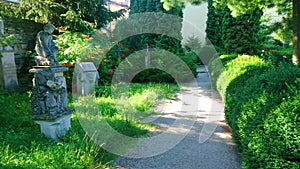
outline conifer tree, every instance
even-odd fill
[[[233,17],[229,8],[225,8],[224,11],[224,17],[222,23],[222,39],[224,46],[225,51],[228,53],[238,53],[242,54],[247,53],[252,49],[256,49],[258,48],[261,41],[261,39],[259,35],[260,29],[260,19],[262,15],[262,11],[257,9],[247,14],[240,15],[236,17]]]
[[[149,48],[162,48],[171,52],[176,53],[181,49],[181,43],[178,39],[174,39],[170,37],[164,35],[146,34],[142,34],[144,35],[139,35],[128,38],[126,42],[123,42],[131,46],[132,49],[139,50],[144,49],[147,44]],[[131,0],[131,4],[130,13],[129,17],[134,14],[145,12],[153,12],[170,14],[175,15],[181,17],[183,16],[182,12],[182,8],[177,7],[177,8],[174,7],[167,11],[163,6],[163,2],[159,0]],[[165,20],[164,21],[160,23],[164,23],[166,24],[161,24],[158,29],[170,30],[169,32],[177,34],[177,35],[180,34],[181,28],[182,27],[181,23],[173,23],[163,18],[156,18],[159,20]],[[149,26],[149,27],[153,27],[154,26],[150,21]],[[142,5],[143,3],[143,7],[142,7],[138,5]]]
[[[300,1],[298,0],[250,0],[252,1],[246,0],[229,0],[223,1],[225,0],[215,0],[217,5],[219,6],[230,5],[233,11],[236,15],[240,15],[244,13],[248,13],[248,11],[251,11],[256,8],[263,9],[274,7],[276,8],[278,12],[282,12],[286,10],[286,6],[290,6],[291,7],[287,10],[291,13],[291,25],[293,32],[293,53],[292,60],[293,58],[293,63],[297,65],[299,64],[300,56]]]
[[[52,23],[56,25],[62,25],[67,27],[71,30],[76,31],[89,31],[93,28],[100,28],[107,24],[110,21],[117,17],[121,16],[121,12],[112,12],[107,9],[103,0],[71,0],[73,1],[65,0],[21,0],[19,5],[15,5],[8,3],[0,2],[0,10],[3,15],[6,16],[24,19],[33,20],[40,23]]]
[[[208,9],[206,25],[206,38],[210,41],[212,45],[222,48],[223,47],[222,40],[222,18],[223,18],[221,9],[216,9],[213,5],[213,0],[208,0]]]
[[[146,8],[146,12],[151,12],[156,11],[156,1],[158,0],[147,0]]]

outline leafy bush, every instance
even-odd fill
[[[226,101],[225,104],[225,112],[226,120],[231,128],[234,140],[238,145],[241,151],[243,164],[244,168],[300,168],[300,136],[299,128],[300,120],[298,104],[299,104],[300,90],[299,86],[300,82],[300,69],[292,64],[281,64],[276,67],[256,57],[248,58],[251,56],[239,56],[238,58],[231,61],[226,64],[223,72],[218,78],[217,86]],[[219,83],[222,78],[228,80],[224,83]]]
[[[267,70],[271,65],[265,62],[261,59],[257,57],[246,55],[241,55],[234,59],[237,56],[233,54],[234,55],[225,55],[221,57],[221,60],[222,64],[219,63],[219,68],[216,69],[216,71],[212,70],[211,76],[219,75],[216,79],[214,76],[213,80],[216,80],[215,85],[217,89],[220,93],[223,98],[225,98],[225,96],[226,90],[229,85],[229,84],[234,87],[234,86],[238,86],[243,84],[245,80],[257,74],[259,74]],[[240,81],[233,83],[231,82],[237,77],[242,77],[244,78]],[[224,68],[221,67],[224,66]]]
[[[149,82],[168,83],[175,83],[175,80],[184,80],[183,77],[189,77],[184,75],[185,73],[189,73],[191,72],[186,72],[187,70],[186,69],[190,70],[193,75],[196,76],[197,72],[196,71],[197,64],[196,66],[197,55],[187,53],[185,54],[181,54],[177,55],[179,60],[175,60],[168,56],[164,52],[158,51],[153,51],[152,56],[153,54],[153,60],[151,64],[156,66],[159,68],[166,68],[166,69],[171,72],[166,72],[162,70],[156,68],[152,68],[146,69],[140,72],[136,75],[132,81],[135,82],[145,83]],[[184,70],[181,67],[186,66]],[[172,77],[171,74],[175,76],[177,77]],[[157,53],[160,52],[159,54]]]
[[[58,61],[64,66],[68,67],[69,71],[64,74],[67,79],[67,84],[69,89],[72,89],[72,79],[74,68],[74,64],[77,62],[82,62],[86,61],[93,62],[98,70],[99,75],[98,86],[108,86],[110,85],[115,72],[122,62],[126,64],[131,68],[124,71],[124,78],[130,77],[134,73],[140,68],[139,71],[145,65],[144,60],[145,53],[142,51],[135,52],[121,42],[116,43],[111,41],[108,36],[101,31],[95,31],[88,33],[90,34],[74,33],[67,31],[65,27],[60,27],[59,30],[61,34],[57,37],[56,43],[59,47],[59,52],[57,56]],[[182,65],[180,64],[185,64],[189,70],[193,73],[194,77],[197,74],[196,69],[196,65],[197,55],[188,53],[180,52],[176,53],[176,55],[179,59],[175,61],[175,60],[169,57],[174,54],[166,50],[160,49],[165,52],[158,52],[154,50],[149,50],[151,57],[151,65],[161,68],[167,68],[172,71],[173,75],[180,75],[185,76],[183,71],[176,69]],[[174,78],[167,73],[158,69],[152,69],[150,65],[150,68],[139,73],[133,80],[133,82],[174,82]],[[141,58],[131,60],[131,63],[126,63],[131,59],[127,56],[136,54]],[[102,93],[103,87],[97,87],[98,95]],[[173,65],[169,63],[173,61]],[[184,49],[177,49],[180,51]]]
[[[4,47],[10,45],[12,45],[13,41],[14,35],[8,34],[0,34],[0,47]]]
[[[28,0],[23,0],[17,5],[10,3],[0,3],[0,10],[4,16],[7,16],[16,18],[33,20],[33,21],[41,23],[52,23],[55,25],[62,25],[66,26],[73,31],[89,31],[94,28],[100,28],[104,26],[109,22],[116,18],[120,17],[125,10],[122,10],[115,12],[110,11],[106,6],[106,4],[104,1],[76,0],[72,1],[52,0],[46,0],[48,1],[40,0],[34,0],[36,1]]]
[[[93,62],[98,70],[100,76],[99,79],[99,85],[110,85],[113,73],[121,61],[125,59],[125,56],[130,53],[130,49],[123,46],[121,42],[117,44],[110,42],[106,34],[101,31],[94,30],[87,34],[72,32],[65,30],[67,28],[59,27],[60,34],[55,41],[59,49],[57,56],[58,61],[64,66],[68,67],[69,69],[65,74],[67,82],[68,89],[72,89],[72,80],[75,63],[80,62]]]
[[[262,49],[264,50],[256,50],[252,49],[249,53],[252,55],[256,55],[265,60],[271,63],[276,66],[283,63],[292,63],[292,49],[288,48],[280,47],[276,46],[278,47],[266,48]]]
[[[142,71],[136,75],[132,81],[134,82],[143,83],[151,82],[162,83],[175,83],[175,79],[169,74],[161,70],[157,69],[150,68],[152,69],[147,69]]]
[[[274,168],[274,166],[281,166],[278,168],[299,168],[299,148],[300,144],[299,139],[300,135],[297,132],[297,128],[300,118],[297,114],[297,107],[294,100],[299,94],[299,83],[300,69],[291,65],[282,65],[269,72],[259,75],[253,77],[244,83],[244,85],[229,91],[226,97],[226,119],[229,119],[229,123],[232,129],[235,140],[241,145],[242,151],[244,158],[244,165],[248,168]],[[287,107],[286,105],[291,105],[291,107]],[[273,149],[275,145],[277,148]]]
[[[216,56],[210,60],[208,67],[210,75],[210,79],[213,87],[216,88],[216,84],[217,80],[221,74],[224,70],[224,68],[228,62],[234,59],[239,56],[236,54],[229,54],[231,55],[226,55]]]

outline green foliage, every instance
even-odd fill
[[[173,3],[173,5],[167,4],[169,2],[165,1],[161,1],[145,0],[131,0],[130,3],[130,15],[132,14],[146,12],[159,12],[172,14],[180,16],[183,14],[181,10],[183,6],[180,4],[176,5],[178,4]]]
[[[273,43],[271,44],[267,44],[263,45],[266,47],[263,49],[253,49],[249,52],[248,53],[252,55],[256,55],[268,62],[276,66],[277,66],[284,63],[292,63],[292,50],[291,48],[287,48],[280,46],[276,45]]]
[[[73,33],[69,31],[65,31],[63,30],[67,28],[61,27],[58,28],[60,33],[57,37],[55,41],[56,44],[59,48],[59,52],[57,55],[57,60],[62,63],[70,63],[72,64],[76,62],[76,61],[80,61],[82,57],[81,55],[83,50],[85,50],[87,45],[88,45],[89,39],[88,37],[91,35],[86,35],[82,33]]]
[[[300,35],[300,16],[299,1],[293,0],[278,0],[280,1],[274,0],[259,0],[251,1],[243,0],[239,1],[233,0],[225,0],[227,1],[220,0],[216,0],[215,5],[220,7],[221,6],[228,5],[233,11],[234,15],[239,15],[247,13],[257,8],[262,9],[270,8],[272,7],[276,7],[279,13],[286,13],[288,17],[289,16],[292,16],[292,18],[288,18],[288,28],[290,25],[293,31],[293,63],[295,64],[299,64],[300,50],[296,45],[299,44],[299,40],[298,36]]]
[[[205,33],[206,31],[206,37],[210,42],[212,45],[220,47],[223,47],[222,38],[221,40],[222,34],[221,28],[220,30],[220,25],[222,25],[223,16],[222,14],[222,10],[218,9],[216,9],[213,5],[213,0],[208,0],[208,10],[206,24],[206,28]]]
[[[126,64],[128,68],[123,70],[124,74],[123,75],[124,78],[129,80],[130,78],[134,77],[132,81],[134,82],[138,82],[142,83],[147,82],[163,82],[174,83],[176,79],[178,82],[182,82],[191,78],[191,75],[194,76],[197,74],[196,69],[196,61],[197,55],[192,54],[188,53],[180,55],[174,55],[168,51],[160,50],[150,50],[149,52],[151,60],[148,67],[145,66],[144,58],[144,52],[135,53],[135,54],[124,60],[123,64]],[[138,70],[143,70],[139,73]]]
[[[99,79],[99,85],[110,85],[113,73],[121,61],[125,59],[125,56],[130,53],[130,49],[125,47],[122,43],[116,44],[110,41],[107,35],[100,31],[93,30],[87,34],[79,33],[74,33],[67,31],[63,27],[59,27],[61,33],[55,41],[59,49],[57,56],[58,61],[64,66],[69,68],[65,75],[67,79],[68,88],[72,89],[72,80],[74,67],[76,62],[93,62],[98,70],[100,76]],[[118,52],[115,51],[118,50]]]
[[[217,89],[223,97],[224,99],[225,97],[226,91],[230,84],[231,85],[233,89],[234,87],[241,86],[244,82],[244,81],[253,76],[257,74],[260,74],[268,70],[270,66],[272,65],[265,62],[261,59],[257,57],[253,56],[246,55],[242,55],[231,61],[226,64],[225,71],[221,74],[216,83]],[[234,84],[232,81],[238,77],[242,76],[244,78],[239,81],[234,81]]]
[[[117,37],[126,37],[134,32],[139,34],[128,37],[120,42],[132,50],[130,51],[140,51],[144,50],[141,55],[146,55],[151,57],[152,60],[152,55],[159,55],[163,57],[165,52],[159,53],[152,52],[151,48],[152,49],[160,49],[165,50],[172,53],[176,55],[188,65],[192,72],[196,72],[195,65],[195,55],[191,55],[186,53],[182,47],[181,42],[182,38],[180,32],[182,27],[181,22],[182,21],[180,17],[175,17],[171,18],[170,15],[163,15],[161,14],[153,15],[153,13],[143,13],[135,15],[135,13],[138,13],[142,11],[134,11],[134,8],[131,15],[128,18],[120,20],[116,26],[113,34]],[[138,74],[134,80],[136,82],[147,82],[151,81],[158,82],[172,82],[173,78],[165,72],[158,70],[152,69],[148,69]],[[159,65],[163,67],[167,65],[169,61],[161,63],[161,59],[155,59],[150,63],[154,65]],[[169,13],[166,11],[161,11],[157,4],[155,11],[151,12],[160,12]],[[131,65],[145,65],[145,63],[131,63]],[[174,14],[176,14],[176,10],[181,11],[181,9],[177,9],[170,11]],[[162,32],[167,32],[168,36],[161,33]],[[133,3],[137,3],[140,1],[133,1]],[[136,6],[133,4],[132,9]],[[178,65],[181,63],[173,63]],[[146,50],[150,51],[147,54]],[[172,24],[172,27],[168,26]],[[144,32],[150,32],[148,33],[142,33]]]
[[[232,128],[237,142],[241,143],[243,155],[245,157],[244,164],[247,168],[272,168],[276,166],[279,168],[299,168],[299,152],[293,150],[299,150],[300,143],[299,140],[299,133],[297,133],[297,127],[299,124],[299,118],[297,108],[294,99],[299,97],[299,82],[300,72],[299,68],[293,66],[289,64],[290,65],[282,65],[267,73],[250,78],[243,86],[233,89],[228,93],[226,106],[227,118],[230,119]],[[290,105],[293,107],[288,107],[285,105]],[[275,144],[278,149],[274,149]]]
[[[243,168],[300,168],[300,154],[299,150],[300,146],[299,123],[300,119],[298,106],[299,100],[300,69],[292,64],[281,64],[276,67],[267,62],[260,59],[254,56],[240,56],[234,60],[225,59],[223,73],[212,72],[220,75],[217,78],[217,86],[225,101],[225,112],[226,120],[231,128],[234,140],[238,145],[241,151]],[[210,64],[216,64],[215,60]]]
[[[185,48],[187,48],[187,50],[194,52],[199,53],[199,50],[202,48],[203,44],[201,40],[198,36],[194,35],[193,35],[189,37],[188,38],[184,44]]]
[[[14,5],[1,2],[0,7],[1,11],[5,11],[2,15],[13,17],[25,19],[33,20],[40,23],[52,23],[55,25],[63,25],[67,27],[73,31],[89,31],[93,28],[101,28],[110,21],[115,18],[120,17],[123,11],[115,12],[115,13],[108,10],[105,6],[105,2],[102,0],[96,0],[92,1],[88,0],[72,0],[74,1],[66,0],[22,0],[19,5]]]
[[[0,34],[0,47],[11,46],[13,42],[14,35],[6,34]]]
[[[251,0],[253,1],[242,0],[238,1],[234,0],[225,0],[227,1],[221,0],[214,0],[214,6],[219,7],[217,8],[222,8],[226,6],[229,6],[235,16],[240,15],[251,12],[252,11],[257,8],[262,9],[270,8],[275,7],[280,10],[280,9],[284,9],[287,5],[287,4],[291,3],[291,0]]]
[[[178,7],[174,7],[171,9],[163,9],[163,2],[159,1],[145,0],[132,0],[132,6],[130,10],[130,14],[129,19],[125,22],[139,22],[146,23],[147,27],[146,30],[149,30],[149,27],[153,27],[161,30],[165,30],[167,32],[171,32],[178,35],[181,30],[182,24],[166,20],[165,24],[153,25],[156,22],[152,20],[148,21],[138,21],[141,19],[137,16],[132,16],[133,14],[145,12],[153,12],[171,14],[179,17],[183,17],[182,8]],[[177,52],[182,47],[179,41],[183,38],[177,39],[163,35],[158,35],[152,34],[144,34],[130,37],[128,40],[123,42],[125,44],[136,51],[144,49],[146,44],[151,48],[159,47],[173,52],[173,51]],[[123,28],[122,22],[118,24],[115,32],[119,35],[124,31]],[[164,20],[164,15],[159,16],[163,18],[156,18],[158,22],[162,23]],[[170,25],[173,25],[171,30]],[[144,28],[139,28],[142,29]]]
[[[229,8],[225,8],[223,13],[224,15],[222,23],[222,39],[224,46],[225,51],[228,53],[235,53],[244,54],[251,50],[256,48],[260,45],[261,41],[261,37],[259,36],[260,28],[260,19],[262,15],[262,11],[258,9],[256,9],[249,13],[238,16],[236,18],[231,15],[231,12]]]
[[[59,27],[61,33],[57,38],[56,43],[59,47],[59,52],[57,56],[58,61],[63,65],[69,68],[69,71],[65,74],[67,81],[68,88],[72,89],[72,79],[74,67],[74,63],[81,61],[92,61],[95,65],[98,70],[100,76],[98,82],[99,86],[97,88],[98,91],[106,91],[106,88],[103,86],[110,86],[113,75],[121,62],[128,61],[127,58],[133,51],[139,49],[133,49],[129,48],[126,44],[127,40],[123,43],[123,41],[117,44],[112,42],[108,39],[107,35],[100,31],[94,31],[88,34],[76,33],[72,33],[63,29],[63,27]],[[133,80],[135,82],[174,82],[174,79],[168,73],[158,70],[150,69],[142,72],[135,76]],[[189,67],[192,72],[196,75],[196,64],[195,64],[197,56],[193,54],[187,53],[183,53],[176,55]],[[140,65],[144,65],[146,63],[128,63],[132,70],[127,70],[126,72],[134,73]],[[159,63],[162,62],[160,59],[155,59],[151,62],[155,65],[160,64],[162,67],[170,62]],[[163,53],[159,53],[150,51],[150,55],[154,55],[154,57],[158,55],[164,58]],[[174,68],[176,64],[183,64],[181,63],[174,63]],[[182,72],[178,73],[182,75]],[[103,92],[99,92],[100,95]]]
[[[213,88],[217,88],[216,84],[218,79],[224,70],[224,67],[226,67],[227,63],[234,59],[235,59],[239,56],[236,54],[232,54],[230,55],[226,55],[216,56],[210,60],[209,64],[208,65],[209,72],[210,74],[210,78],[212,85]]]
[[[179,37],[180,33],[182,27],[181,22],[174,22],[167,20],[171,17],[161,15],[153,20],[153,16],[150,15],[151,19],[147,20],[143,18],[139,18],[139,15],[133,15],[138,13],[147,12],[155,12],[160,13],[171,14],[179,17],[183,17],[182,8],[178,7],[174,7],[168,10],[163,8],[163,2],[159,1],[145,0],[132,0],[131,3],[129,19],[125,19],[117,24],[116,29],[114,32],[117,36],[122,37],[127,37],[121,35],[126,35],[126,31],[125,33],[124,30],[134,26],[135,25],[138,27],[132,29],[148,30],[151,28],[162,30],[169,33],[175,34],[178,39],[173,38],[165,35],[159,34],[154,34],[154,32],[150,34],[145,33],[143,34],[132,36],[121,42],[135,51],[143,49],[148,45],[149,48],[160,48],[168,50],[172,52],[177,53],[178,51],[182,51],[180,41],[183,37]],[[165,24],[152,25],[157,22]],[[169,26],[172,25],[172,27]]]
[[[175,79],[169,74],[168,73],[161,70],[157,69],[150,68],[142,71],[136,75],[132,81],[134,82],[141,83],[153,82],[160,83],[175,83]]]
[[[208,2],[207,26],[206,29],[207,41],[208,45],[214,45],[217,49],[219,51],[223,52],[223,49],[227,53],[233,53],[246,54],[251,48],[253,49],[259,47],[264,40],[265,39],[265,35],[261,33],[261,24],[260,20],[262,15],[262,10],[257,8],[242,15],[236,16],[237,17],[232,16],[232,11],[230,10],[230,6],[226,6],[222,8],[214,8],[214,1],[210,0]]]
[[[290,49],[284,49],[272,50],[272,51],[267,48],[265,48],[265,49],[261,51],[260,57],[276,66],[277,66],[284,63],[292,63],[292,50]]]

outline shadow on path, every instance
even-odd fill
[[[184,93],[192,97],[193,98],[198,97],[198,106],[196,109],[182,110],[183,102],[179,95],[177,99],[169,101],[157,108],[161,113],[160,115],[152,116],[145,119],[145,121],[156,125],[158,129],[150,133],[149,137],[153,137],[161,135],[163,133],[167,133],[170,135],[181,135],[183,130],[187,129],[189,130],[188,134],[184,135],[182,140],[172,147],[164,152],[151,157],[139,158],[127,158],[134,154],[142,153],[136,151],[147,151],[151,150],[151,145],[143,145],[143,141],[136,143],[145,148],[141,150],[133,148],[128,150],[124,155],[118,158],[115,162],[115,169],[198,169],[241,169],[241,163],[234,143],[233,143],[229,129],[225,122],[224,115],[224,106],[222,101],[217,92],[212,91],[208,73],[204,71],[201,71],[196,78],[196,84],[190,84],[192,85],[180,94]],[[191,127],[183,125],[173,126],[174,122],[179,119],[189,121],[194,123]],[[173,140],[163,140],[161,147],[164,148],[164,144],[169,144]]]

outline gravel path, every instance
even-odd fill
[[[177,99],[169,101],[157,107],[162,113],[159,115],[150,117],[144,120],[158,126],[158,130],[152,131],[149,138],[142,138],[138,141],[136,146],[128,150],[124,155],[119,157],[115,162],[115,169],[203,169],[241,169],[239,157],[227,126],[224,121],[223,104],[217,93],[211,90],[210,82],[208,74],[204,71],[199,71],[196,81],[189,86],[184,92],[181,92]],[[198,106],[188,106],[196,101]]]

